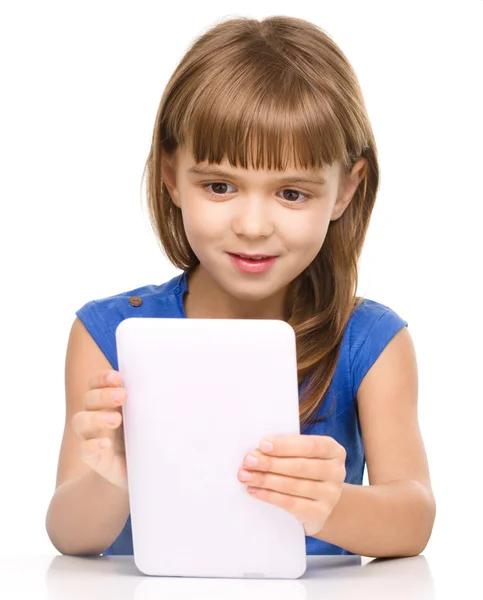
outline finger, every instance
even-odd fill
[[[108,409],[120,406],[125,403],[127,397],[127,393],[125,389],[121,387],[115,387],[111,388],[91,389],[84,396],[84,410],[88,411],[93,410]]]
[[[114,370],[103,370],[97,372],[93,374],[89,380],[89,385],[90,389],[94,389],[107,387],[114,386],[114,387],[123,385],[123,380],[121,375],[118,371]]]
[[[241,470],[239,473],[239,479],[244,483],[251,487],[267,489],[281,493],[313,500],[319,500],[324,497],[324,482],[299,478],[289,477],[282,475],[277,475],[272,473],[252,472]]]
[[[243,469],[251,471],[256,471],[271,472],[277,474],[319,481],[339,479],[345,480],[346,475],[344,463],[339,459],[320,459],[297,457],[299,458],[292,458],[268,456],[257,450],[254,450],[244,457]],[[254,465],[253,458],[258,462]]]
[[[72,419],[72,426],[75,432],[81,437],[85,439],[90,439],[101,436],[106,430],[115,429],[122,423],[122,415],[116,411],[82,411],[75,414]]]
[[[277,456],[290,457],[321,458],[329,459],[334,458],[339,458],[345,455],[345,448],[330,436],[318,435],[277,435],[275,436],[270,436],[261,441],[258,449],[265,454]],[[270,447],[266,446],[267,441]]]

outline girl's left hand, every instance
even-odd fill
[[[281,435],[268,438],[260,444],[260,448],[246,455],[243,467],[238,473],[239,481],[248,484],[248,492],[254,497],[282,508],[295,516],[304,525],[305,535],[312,536],[320,532],[333,509],[339,501],[346,474],[345,463],[347,450],[332,437],[320,435]],[[267,447],[264,442],[270,442]]]

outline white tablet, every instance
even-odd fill
[[[300,434],[295,332],[293,328],[282,320],[149,318],[124,319],[115,330],[119,368],[128,397],[123,412],[133,543],[134,561],[139,570],[147,575],[201,577],[272,578],[296,579],[306,571],[306,554],[304,526],[287,511],[250,496],[237,476],[246,453],[256,448],[264,437],[271,434]]]

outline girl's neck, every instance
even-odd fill
[[[202,266],[198,265],[187,277],[187,291],[183,299],[185,313],[188,318],[227,318],[250,319],[276,319],[287,320],[284,316],[284,300],[286,291],[282,290],[270,298],[254,301],[239,299],[231,296],[213,280]]]

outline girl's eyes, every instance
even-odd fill
[[[301,200],[290,200],[284,199],[287,203],[294,204],[300,204],[307,201],[313,197],[312,195],[290,188],[286,188],[281,191],[287,191],[291,193],[302,194],[305,198]],[[210,186],[227,186],[231,185],[226,183],[220,182],[215,182],[206,184],[202,185],[202,187],[208,193],[212,196],[219,197],[225,195],[221,193],[216,193],[206,188],[210,188]]]

